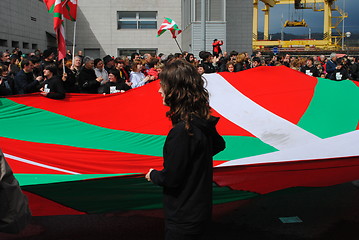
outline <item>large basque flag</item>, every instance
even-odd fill
[[[153,209],[161,207],[161,188],[147,182],[143,177],[149,168],[162,169],[162,147],[171,125],[164,113],[169,109],[162,105],[162,99],[158,93],[159,83],[155,82],[123,93],[106,95],[70,94],[63,100],[52,100],[37,94],[0,98],[0,145],[23,190],[29,198],[33,215],[97,213],[118,210]],[[214,156],[214,204],[235,201],[282,189],[299,186],[308,187],[328,186],[359,179],[359,110],[357,103],[359,96],[359,84],[350,80],[338,81],[311,77],[297,71],[282,67],[260,67],[236,73],[204,74],[214,115],[221,117],[217,129],[226,141],[226,150]]]

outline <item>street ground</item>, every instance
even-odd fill
[[[208,233],[207,239],[212,240],[221,239],[256,240],[359,240],[359,188],[349,183],[339,185],[317,188],[297,188],[284,190],[260,196],[253,199],[215,207],[212,226]],[[121,212],[102,214],[63,216],[33,217],[28,227],[21,233],[16,235],[0,234],[0,240],[89,240],[93,239],[100,240],[124,239],[129,240],[163,239],[163,220],[161,211],[143,211],[139,212]],[[282,223],[286,220],[295,223]]]

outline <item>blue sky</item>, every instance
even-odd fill
[[[294,11],[294,4],[290,5],[277,5],[271,9],[270,16],[270,34],[274,33],[281,32],[281,20],[283,14],[283,20],[299,20],[303,17],[311,29],[311,32],[323,32],[323,12],[315,12],[309,9],[301,10]],[[359,33],[359,0],[337,0],[335,4],[339,6],[343,10],[345,6],[345,12],[347,12],[349,16],[345,20],[344,26],[345,32]],[[286,33],[297,33],[301,34],[310,32],[308,28],[285,28],[284,31]],[[263,9],[264,4],[260,1],[259,9],[259,31],[263,33],[263,18],[264,14],[260,10]],[[337,15],[339,14],[333,11],[333,15]],[[340,29],[342,28],[342,24],[340,24]]]

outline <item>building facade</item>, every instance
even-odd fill
[[[193,52],[196,56],[200,50],[211,51],[213,39],[224,40],[223,51],[251,51],[252,22],[253,4],[252,0],[205,0],[206,7],[205,14],[206,21],[205,36],[203,30],[201,22],[201,4],[204,0],[111,0],[103,1],[91,0],[78,1],[78,8],[77,23],[65,20],[65,33],[68,45],[68,49],[72,49],[72,42],[76,42],[76,51],[81,50],[84,54],[97,58],[108,54],[112,56],[129,55],[134,52],[145,53],[162,53],[167,54],[181,52],[169,31],[156,38],[157,31],[166,16],[173,19],[183,31],[177,38],[178,43],[183,51]],[[56,48],[56,41],[53,26],[53,15],[49,14],[42,0],[0,0],[0,50],[11,50],[17,47],[25,53],[32,52],[37,49]],[[76,28],[76,34],[74,40],[74,32]]]
[[[252,29],[253,7],[253,0],[204,0],[182,0],[182,24],[184,31],[182,35],[182,44],[185,51],[196,53],[203,50],[212,51],[212,44],[214,39],[223,40],[225,44],[221,47],[223,51],[230,51],[235,50],[240,52],[244,51],[248,52],[252,52]],[[204,1],[205,5],[205,16],[206,24],[204,30],[202,27],[201,16],[202,14],[201,5]],[[205,36],[205,44],[203,43],[204,39],[203,36]]]
[[[161,37],[156,37],[158,28],[166,17],[170,17],[180,25],[181,23],[181,0],[109,0],[105,1],[91,0],[85,1],[79,1],[78,14],[76,28],[76,50],[84,50],[84,55],[88,55],[94,57],[102,57],[108,54],[112,56],[129,55],[134,52],[138,52],[143,53],[147,52],[152,53],[172,53],[179,52],[177,45],[169,33],[164,33]],[[66,24],[66,37],[72,41],[74,30],[74,24],[68,21]],[[181,36],[179,36],[177,41],[181,42]]]
[[[34,52],[37,49],[45,50],[44,49],[56,47],[56,39],[53,27],[53,17],[48,13],[45,5],[42,0],[0,0],[0,51],[4,51],[8,50],[10,51],[15,48],[19,48],[24,53]]]

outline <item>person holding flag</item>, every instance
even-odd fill
[[[171,121],[173,126],[167,137],[163,148],[164,168],[160,170],[150,169],[145,177],[149,181],[163,187],[165,223],[166,229],[165,240],[183,239],[202,239],[211,220],[212,206],[213,156],[225,149],[225,141],[217,132],[216,125],[220,118],[212,117],[209,105],[209,95],[204,86],[204,81],[194,66],[183,60],[175,60],[166,66],[160,74],[161,79],[159,92],[163,99],[163,105],[170,107],[166,115]]]

